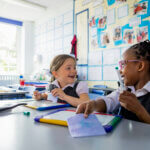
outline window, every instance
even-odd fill
[[[17,30],[18,26],[6,23],[0,22],[0,75],[16,75],[17,73]]]

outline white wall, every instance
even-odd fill
[[[36,20],[34,24],[34,56],[37,55],[42,55],[42,63],[40,64],[36,62],[33,66],[34,70],[34,72],[37,72],[43,69],[49,69],[50,62],[53,57],[57,54],[62,53],[69,53],[70,51],[71,46],[71,42],[73,35],[73,0],[72,0],[62,5],[57,5],[56,9],[52,11],[53,10],[47,10],[47,13],[42,17]],[[57,30],[61,29],[63,30],[63,35],[57,40],[56,39],[57,34],[56,36],[57,29],[54,26],[54,29],[48,29],[51,23],[56,21],[59,17],[64,19],[64,16],[68,13],[70,13],[71,17],[71,22],[67,23],[71,28],[72,32],[68,35],[66,37],[64,31],[65,33],[66,24],[63,24],[57,28],[59,29]],[[59,40],[62,41],[63,48],[61,48],[58,50],[57,51],[55,46],[57,44],[54,42],[58,42],[59,45]],[[68,41],[69,45],[68,47],[64,47],[65,43],[63,42]],[[52,36],[54,36],[54,40],[53,38],[51,39]],[[53,46],[50,46],[51,45]]]
[[[23,25],[22,42],[23,40],[21,54],[20,60],[21,62],[20,72],[23,74],[24,74],[25,78],[28,79],[32,73],[33,69],[33,61],[34,49],[33,45],[34,47],[34,23],[32,22],[24,22]]]

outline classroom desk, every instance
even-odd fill
[[[25,94],[29,93],[27,91],[15,90],[17,91],[12,92],[14,91],[10,92],[9,91],[7,92],[0,92],[0,100],[4,99],[3,100],[10,98],[8,99],[14,99],[14,98],[16,99],[19,98],[17,99],[21,98],[25,98]]]
[[[108,134],[104,136],[86,137],[82,138],[72,138],[69,132],[67,127],[60,126],[41,123],[34,122],[33,118],[37,115],[45,113],[45,111],[41,112],[27,108],[23,106],[19,106],[12,111],[12,114],[6,115],[8,114],[0,114],[0,150],[102,150],[148,150],[150,147],[150,125],[133,121],[123,119],[115,129],[113,132]],[[23,111],[30,111],[31,115],[27,116],[23,115]]]
[[[112,92],[116,90],[117,89],[111,88],[101,88],[93,87],[89,87],[89,92],[92,92],[92,90],[101,90],[105,92],[105,95],[107,95]]]

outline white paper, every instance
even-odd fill
[[[59,39],[55,40],[55,50],[59,50],[62,49],[62,39]]]
[[[120,18],[124,17],[128,15],[128,5],[124,5],[126,6],[119,7],[118,10],[118,18]]]
[[[63,24],[63,16],[60,16],[56,18],[55,21],[55,28],[61,27]]]
[[[92,27],[91,26],[90,31],[91,36],[96,36],[97,34],[97,28],[96,27]]]
[[[108,25],[111,24],[115,23],[115,9],[110,9],[112,10],[108,10],[107,13],[107,23]]]
[[[59,98],[54,96],[50,93],[48,93],[48,98],[46,99],[54,102],[57,102],[58,99]]]
[[[102,65],[102,52],[100,51],[93,51],[89,52],[89,65]]]
[[[129,26],[132,27],[139,26],[137,25],[141,24],[141,17],[134,17],[130,19],[129,20]]]
[[[109,65],[112,64],[118,64],[118,62],[120,59],[120,49],[110,49],[112,50],[107,50],[103,51],[103,64]]]
[[[73,34],[73,24],[71,22],[70,24],[64,25],[64,36],[70,35]]]
[[[55,40],[54,39],[54,30],[50,30],[52,31],[47,32],[46,36],[48,37],[46,37],[47,41]]]
[[[60,38],[62,38],[63,34],[63,28],[61,27],[62,28],[57,28],[55,31],[55,39]]]
[[[115,67],[117,66],[104,66],[103,69],[103,80],[118,80],[117,73],[116,74]]]
[[[93,0],[85,0],[82,2],[82,6],[86,5],[92,1]]]
[[[93,3],[93,7],[97,7],[95,6],[99,5],[103,3],[103,0],[95,0]]]
[[[102,80],[102,67],[89,67],[88,70],[88,80]]]
[[[103,11],[104,11],[102,6],[95,9],[95,16],[99,16],[99,18],[102,18],[104,15]]]
[[[70,52],[71,50],[71,43],[73,36],[68,36],[64,38],[64,48],[70,48]]]
[[[54,19],[53,19],[49,21],[48,20],[47,27],[48,32],[49,30],[53,30],[54,28]]]
[[[64,15],[64,24],[68,23],[73,22],[73,12],[71,11],[65,14]]]
[[[96,49],[97,47],[98,49],[98,42],[97,35],[90,38],[90,45],[92,50]]]

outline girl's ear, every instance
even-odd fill
[[[57,72],[56,71],[52,71],[52,75],[56,78],[57,78]]]
[[[138,68],[138,71],[142,71],[145,67],[145,62],[144,61],[140,61]]]

